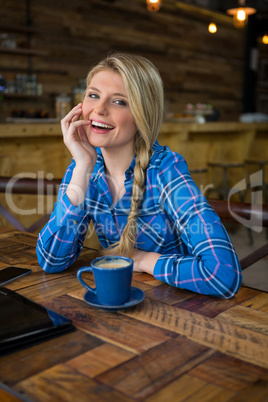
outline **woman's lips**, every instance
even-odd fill
[[[93,120],[91,120],[91,128],[94,130],[99,131],[97,132],[102,131],[106,132],[111,130],[114,129],[114,126],[111,125],[104,122]]]

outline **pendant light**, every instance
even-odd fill
[[[228,9],[227,12],[229,15],[233,15],[233,23],[236,28],[242,28],[246,25],[248,18],[249,15],[255,14],[257,10],[254,8],[245,6],[245,0],[238,0],[238,7],[236,8]]]
[[[213,34],[217,32],[217,25],[214,23],[210,23],[208,27],[208,31]]]
[[[264,34],[262,37],[262,39],[261,39],[263,44],[268,45],[268,34]]]
[[[147,8],[150,12],[155,12],[159,11],[160,8],[162,3],[162,0],[146,0]]]

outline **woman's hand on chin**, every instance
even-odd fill
[[[89,126],[91,124],[90,121],[80,119],[82,112],[82,105],[78,103],[61,121],[61,127],[63,135],[63,139],[66,146],[72,155],[77,165],[80,164],[85,164],[92,167],[92,171],[96,162],[97,154],[95,148],[91,145],[89,141],[85,130],[85,126]]]

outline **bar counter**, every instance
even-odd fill
[[[106,311],[86,304],[83,299],[85,291],[76,278],[77,268],[89,264],[99,253],[84,247],[78,260],[66,271],[56,274],[47,274],[39,267],[35,253],[36,235],[0,228],[0,269],[14,265],[32,269],[32,273],[9,283],[6,287],[71,319],[75,327],[75,331],[31,346],[0,358],[0,401],[31,401],[35,402],[54,401],[134,401],[205,401],[265,401],[268,397],[268,293],[242,286],[237,295],[232,299],[226,300],[200,295],[164,284],[147,274],[134,273],[132,285],[145,291],[145,299],[134,307],[119,311]],[[90,286],[94,285],[92,274],[88,274],[87,280]]]
[[[243,164],[246,158],[268,159],[268,123],[253,123],[255,124],[232,122],[213,122],[201,124],[195,123],[182,123],[172,121],[163,123],[158,141],[163,145],[167,145],[173,150],[183,155],[187,162],[190,170],[206,170],[206,173],[196,174],[191,172],[194,180],[204,194],[211,183],[216,187],[220,184],[222,177],[222,171],[208,168],[208,162],[233,162]],[[18,173],[26,177],[46,179],[56,178],[61,179],[71,159],[71,155],[63,143],[60,122],[40,123],[20,123],[0,124],[0,176],[12,177]],[[35,209],[37,205],[36,196],[22,195],[13,194],[13,202],[21,210]],[[246,177],[246,168],[230,169],[228,179],[229,188]],[[31,215],[15,215],[25,227],[30,227],[38,218]],[[49,212],[53,206],[55,198],[47,201],[43,209],[43,213]],[[0,194],[0,203],[8,208],[4,194]],[[5,226],[6,222],[0,217],[0,224]],[[99,243],[95,237],[94,244]],[[257,168],[251,165],[250,169]]]
[[[164,122],[160,131],[159,142],[163,145],[168,145],[173,150],[183,155],[187,161],[190,169],[205,167],[208,162],[231,161],[241,162],[247,157],[256,157],[260,158],[267,157],[268,141],[268,123],[213,122],[201,124],[195,123]],[[61,177],[70,159],[70,155],[63,145],[60,123],[38,123],[20,123],[0,124],[0,142],[1,146],[0,157],[0,175],[13,175],[29,169],[36,171],[41,168],[57,177]]]

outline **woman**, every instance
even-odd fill
[[[74,262],[80,253],[89,223],[92,219],[101,244],[108,253],[128,255],[134,259],[134,271],[146,272],[171,285],[204,294],[230,298],[236,294],[241,284],[241,270],[237,256],[227,233],[218,216],[212,209],[191,178],[186,163],[181,155],[174,153],[167,147],[160,146],[156,140],[162,123],[164,98],[162,81],[154,65],[143,57],[116,53],[97,64],[88,74],[86,91],[83,103],[74,107],[61,122],[64,142],[72,155],[72,161],[64,176],[55,208],[49,221],[38,236],[37,253],[40,266],[47,272],[58,272],[64,270]]]

